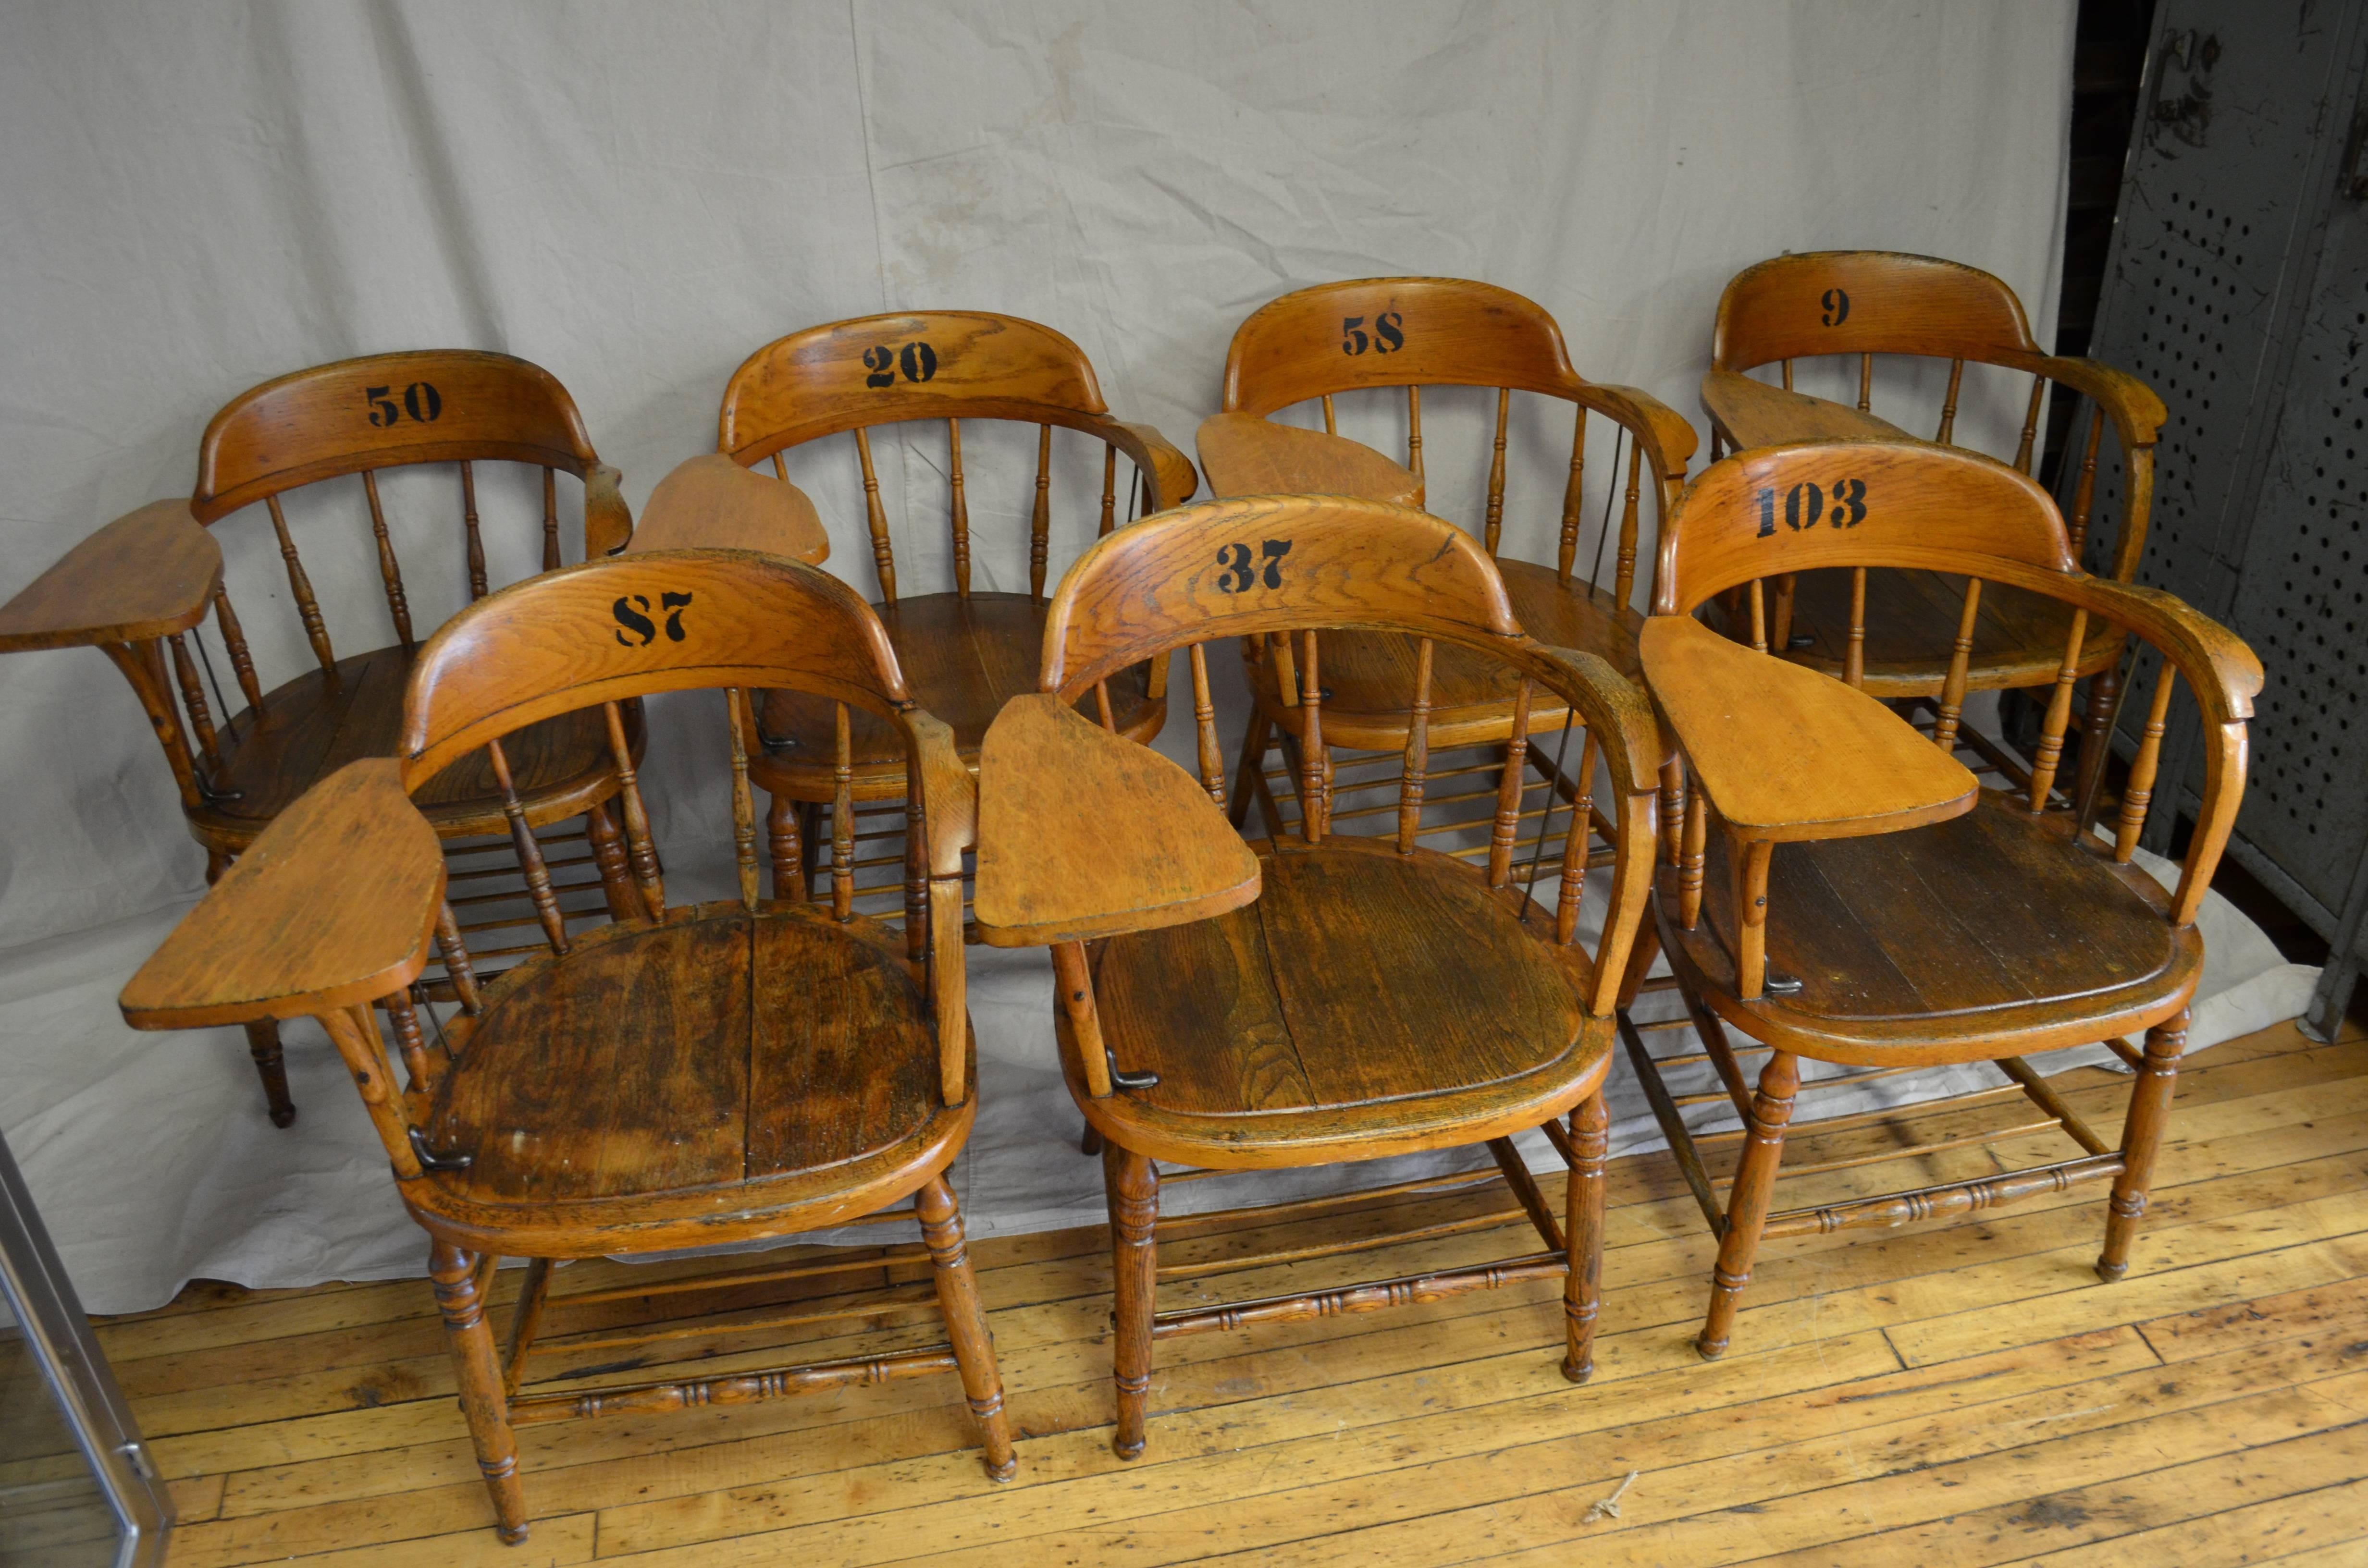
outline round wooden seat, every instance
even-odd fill
[[[1404,745],[1412,718],[1407,699],[1415,686],[1417,640],[1402,633],[1335,630],[1318,633],[1324,733],[1329,744],[1384,751]],[[1497,564],[1522,629],[1542,643],[1595,653],[1633,681],[1640,678],[1635,642],[1645,619],[1579,579],[1564,585],[1551,567],[1499,559]],[[1501,740],[1509,733],[1520,672],[1480,653],[1446,644],[1434,649],[1429,723],[1434,746]],[[1279,698],[1269,667],[1254,686],[1262,716],[1289,732],[1296,722]],[[1566,707],[1547,691],[1533,695],[1529,729],[1532,734],[1559,730]]]
[[[872,607],[887,631],[916,702],[952,727],[959,754],[974,767],[985,731],[1008,700],[1036,689],[1046,604],[1027,595],[993,593],[943,594],[906,597]],[[835,704],[809,693],[768,692],[760,716],[764,750],[750,756],[752,778],[762,790],[804,801],[828,801],[834,793]],[[902,799],[906,786],[904,744],[889,725],[860,709],[849,709],[854,797],[859,800]],[[1146,668],[1137,665],[1108,683],[1119,733],[1136,740],[1149,740],[1165,726],[1167,703],[1146,696]],[[1080,700],[1080,712],[1095,712],[1091,695]]]
[[[2115,866],[2109,843],[2075,844],[2061,815],[2034,819],[2006,794],[1988,790],[1974,811],[1950,821],[1897,834],[1778,846],[1770,864],[1769,903],[1789,916],[1768,923],[1767,951],[1770,972],[1802,981],[1799,994],[1735,1000],[1733,899],[1722,835],[1711,835],[1702,918],[1691,932],[1665,917],[1661,934],[1684,984],[1722,1017],[1759,1040],[1825,1061],[1868,1064],[1992,1060],[2005,1039],[2025,1052],[2092,1042],[2145,1028],[2179,1007],[2200,976],[2203,944],[2194,926],[2171,926],[2163,888],[2135,865]],[[1678,869],[1661,869],[1659,907],[1678,907]]]
[[[837,922],[824,906],[726,902],[676,911],[664,925],[618,924],[578,938],[569,952],[524,963],[492,985],[426,1120],[427,1144],[438,1158],[466,1156],[466,1168],[433,1171],[432,1194],[417,1200],[444,1227],[463,1226],[513,1255],[575,1256],[616,1251],[620,1231],[638,1246],[698,1245],[704,1227],[766,1217],[779,1230],[806,1229],[791,1211],[813,1208],[812,1226],[879,1209],[921,1184],[958,1149],[974,1114],[975,1097],[948,1108],[939,1092],[938,1052],[922,977],[904,957],[904,937],[868,919]],[[568,1211],[565,1242],[553,1207]]]
[[[1942,690],[1965,588],[1964,577],[1918,570],[1876,568],[1867,571],[1862,689],[1883,699],[1937,696]],[[2021,688],[2052,682],[2059,673],[2075,610],[2069,604],[2008,585],[1984,585],[1965,679],[1969,689]],[[1796,574],[1788,658],[1839,678],[1843,675],[1850,619],[1851,574],[1828,570]],[[2123,637],[2111,624],[2093,618],[2086,627],[2076,674],[2088,676],[2110,669],[2121,652]]]
[[[1583,953],[1552,941],[1553,914],[1533,904],[1524,932],[1520,891],[1491,892],[1480,871],[1427,849],[1402,856],[1390,842],[1336,838],[1317,847],[1290,841],[1262,849],[1263,891],[1257,902],[1216,918],[1110,938],[1095,960],[1094,987],[1105,1039],[1124,1072],[1156,1072],[1156,1086],[1078,1102],[1103,1134],[1151,1157],[1195,1165],[1290,1166],[1482,1142],[1560,1116],[1596,1090],[1609,1069],[1609,1027],[1588,1023],[1580,996],[1590,974]]]
[[[335,684],[319,669],[304,672],[265,696],[262,722],[251,710],[227,724],[216,796],[191,818],[201,843],[233,853],[243,850],[278,815],[319,780],[356,759],[396,755],[403,696],[413,657],[398,646],[338,659]],[[576,815],[616,792],[616,775],[600,711],[596,709],[539,722],[505,740],[514,779],[529,821],[536,825]],[[458,760],[420,789],[416,802],[443,837],[459,837],[507,832],[500,790],[485,755],[478,753]],[[642,735],[636,704],[628,721],[638,756]]]

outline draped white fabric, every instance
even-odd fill
[[[752,348],[803,325],[898,308],[979,308],[1041,319],[1082,345],[1119,416],[1153,422],[1189,451],[1235,323],[1267,299],[1314,281],[1397,272],[1485,278],[1532,296],[1558,316],[1582,375],[1644,387],[1691,418],[1718,289],[1741,266],[1784,250],[1881,246],[1948,256],[1998,272],[2052,331],[2073,15],[2069,0],[1971,6],[1878,0],[1429,4],[925,0],[709,4],[78,3],[0,13],[0,593],[13,592],[100,523],[153,497],[188,493],[204,421],[229,396],[284,370],[365,352],[443,346],[509,351],[555,372],[637,504],[672,463],[711,447],[723,380]],[[165,770],[130,693],[97,653],[73,649],[1,665],[0,1116],[89,1305],[113,1311],[156,1303],[192,1274],[270,1285],[416,1270],[420,1256],[350,1092],[309,1028],[290,1030],[301,1124],[270,1130],[237,1031],[147,1038],[120,1026],[112,994],[203,881]],[[1066,1144],[1040,975],[983,980],[981,1029],[1014,1073],[991,1145]],[[389,640],[367,536],[344,498],[307,498],[290,514],[342,650]],[[431,625],[466,597],[449,478],[419,473],[386,488],[415,616]],[[307,657],[267,529],[243,516],[222,524],[231,585],[269,685]],[[905,592],[944,585],[942,447],[918,433],[882,460]],[[973,457],[969,487],[982,587],[1022,583],[1030,441]],[[715,769],[661,713],[649,773],[667,847],[689,863],[719,842]],[[973,1229],[1095,1217],[1094,1166],[1069,1156],[1051,1187],[968,1165]],[[1468,521],[1486,466],[1483,403],[1447,398],[1426,415],[1434,506]],[[1546,439],[1519,446],[1505,548],[1532,559],[1551,551],[1562,459]],[[837,571],[872,591],[851,463],[800,472],[834,530]],[[533,569],[532,494],[489,479],[484,510],[497,582]],[[1960,431],[2011,432],[2020,392],[1975,388]],[[1055,568],[1091,534],[1089,506],[1056,517]]]

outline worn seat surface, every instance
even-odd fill
[[[872,607],[887,631],[916,701],[952,728],[958,752],[973,766],[987,728],[1010,698],[1036,691],[1046,604],[1025,595],[980,592],[964,598],[953,593],[912,597]],[[802,798],[828,798],[836,734],[834,703],[809,693],[768,692],[760,717],[766,749],[751,756],[752,777],[766,790],[786,788]],[[851,753],[857,798],[901,797],[905,788],[905,751],[889,725],[861,710],[849,710]],[[1122,735],[1147,740],[1165,722],[1166,705],[1146,696],[1145,670],[1139,665],[1108,683],[1113,713]],[[1092,714],[1095,701],[1088,693],[1079,710]]]
[[[356,759],[395,756],[411,655],[398,646],[338,659],[335,683],[319,668],[304,672],[266,695],[260,721],[251,709],[227,725],[217,792],[193,818],[208,841],[240,849],[317,782]],[[593,709],[539,722],[504,739],[516,786],[530,821],[538,824],[576,814],[614,790],[615,775],[601,712]],[[500,790],[485,754],[479,752],[456,761],[418,790],[414,801],[444,837],[506,832]],[[637,750],[640,730],[637,705],[630,712]]]
[[[1947,822],[1882,836],[1779,845],[1770,861],[1767,950],[1770,970],[1803,982],[1799,994],[1734,1001],[1734,904],[1723,835],[1710,835],[1702,918],[1691,932],[1665,917],[1661,933],[1691,989],[1756,1040],[1815,1043],[1819,1060],[1881,1064],[1913,1051],[1915,1061],[1988,1060],[2009,1036],[2021,1052],[2119,1036],[2122,1017],[2155,1017],[2193,989],[2203,959],[2199,934],[2167,924],[2168,895],[2139,868],[2113,864],[2109,844],[2076,845],[2059,816],[2035,820],[2003,793],[1988,791],[1972,812]],[[1664,912],[1678,905],[1678,869],[1662,868],[1659,903]]]
[[[1920,570],[1873,568],[1866,571],[1863,689],[1882,698],[1937,695],[1944,678],[1964,594],[1964,577]],[[2006,584],[1984,584],[1966,678],[1969,689],[2025,687],[2055,679],[2069,637],[2074,606]],[[1842,569],[1798,573],[1793,603],[1791,659],[1838,677],[1844,671],[1850,621],[1851,574]],[[2123,643],[2117,629],[2093,617],[2085,629],[2077,673],[2093,675],[2113,664]]]
[[[841,924],[822,905],[765,903],[752,914],[735,901],[675,912],[664,925],[620,924],[579,938],[567,955],[540,957],[495,983],[455,1066],[439,1085],[427,1125],[429,1144],[441,1155],[468,1155],[467,1169],[438,1173],[438,1187],[486,1223],[507,1204],[544,1216],[550,1204],[613,1208],[620,1217],[745,1216],[850,1189],[875,1171],[913,1166],[916,1183],[970,1119],[970,1107],[946,1108],[939,1092],[937,1049],[921,978],[904,956],[904,937],[861,917]]]
[[[1520,892],[1491,892],[1479,871],[1426,849],[1402,856],[1390,842],[1353,840],[1260,845],[1263,891],[1256,902],[1215,918],[1110,938],[1095,961],[1094,990],[1105,1039],[1123,1072],[1156,1072],[1157,1085],[1082,1102],[1089,1118],[1158,1158],[1281,1166],[1478,1141],[1565,1112],[1600,1079],[1609,1041],[1583,1029],[1584,956],[1551,941],[1552,914],[1533,905],[1523,931]]]

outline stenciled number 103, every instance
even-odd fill
[[[1785,527],[1796,532],[1816,527],[1822,518],[1831,528],[1855,528],[1867,517],[1866,488],[1864,480],[1852,478],[1834,482],[1828,489],[1809,482],[1794,484],[1782,496],[1782,514]],[[1756,492],[1759,512],[1758,538],[1775,537],[1779,509],[1777,492],[1770,487]]]

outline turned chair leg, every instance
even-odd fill
[[[604,897],[611,920],[621,922],[636,920],[643,915],[642,900],[632,875],[624,837],[606,804],[595,804],[584,813],[587,836],[603,889]]]
[[[2180,1061],[2184,1050],[2191,1013],[2183,1011],[2147,1032],[2144,1062],[2133,1087],[2122,1146],[2123,1170],[2115,1181],[2111,1195],[2105,1243],[2095,1267],[2099,1277],[2109,1283],[2126,1274],[2129,1251],[2147,1204],[2155,1161],[2170,1110]]]
[[[476,1458],[495,1508],[501,1540],[513,1544],[525,1540],[529,1533],[514,1434],[508,1417],[503,1374],[479,1284],[478,1257],[439,1239],[431,1245],[430,1274],[456,1369],[460,1401],[469,1426]]]
[[[766,820],[768,852],[771,864],[772,898],[785,902],[803,901],[807,891],[804,873],[807,842],[804,836],[804,812],[799,802],[786,794],[772,793]]]
[[[1084,1126],[1079,1142],[1080,1153],[1088,1156],[1099,1155],[1104,1149],[1105,1142],[1100,1131],[1088,1122]]]
[[[1716,1358],[1726,1349],[1741,1291],[1748,1282],[1779,1167],[1782,1142],[1798,1088],[1797,1059],[1789,1052],[1774,1051],[1760,1075],[1742,1154],[1727,1206],[1725,1229],[1713,1271],[1713,1287],[1705,1323],[1695,1346],[1704,1359]]]
[[[1129,1460],[1141,1456],[1145,1445],[1146,1410],[1153,1347],[1156,1257],[1155,1233],[1158,1203],[1158,1176],[1151,1160],[1110,1142],[1102,1152],[1111,1221],[1114,1272],[1115,1320],[1112,1370],[1118,1405],[1113,1448],[1119,1457]]]
[[[991,1480],[1008,1481],[1018,1470],[992,1340],[965,1246],[963,1230],[953,1193],[940,1174],[921,1187],[916,1194],[916,1209],[935,1271],[936,1286],[968,1404],[982,1431],[985,1467]]]
[[[289,1089],[278,1022],[268,1018],[250,1021],[245,1025],[251,1055],[267,1098],[269,1119],[276,1127],[286,1128],[296,1119],[297,1113]]]
[[[1610,1118],[1600,1089],[1572,1112],[1569,1122],[1575,1162],[1567,1180],[1565,1233],[1569,1265],[1565,1284],[1566,1351],[1561,1372],[1570,1382],[1584,1382],[1593,1371],[1592,1350],[1600,1308]]]

